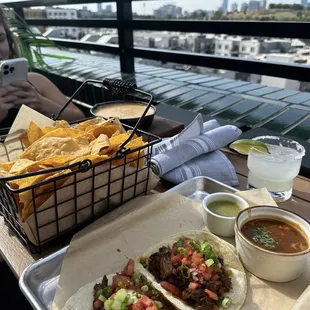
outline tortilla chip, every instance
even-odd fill
[[[0,178],[4,178],[13,176],[14,175],[1,168],[0,169]]]
[[[110,137],[115,137],[121,134],[119,130],[118,130]]]
[[[42,129],[43,135],[45,135],[52,131],[56,130],[58,128],[55,127],[47,126]]]
[[[26,132],[22,134],[21,133],[20,138],[25,148],[29,147],[30,145],[30,143],[28,139],[28,135],[27,132]]]
[[[96,155],[103,155],[107,153],[111,145],[110,144],[109,139],[106,135],[102,134],[96,139],[96,140],[90,143],[91,150],[91,154]]]
[[[2,170],[9,172],[12,167],[14,164],[14,162],[7,162],[5,163],[0,163],[0,169],[4,169]]]
[[[43,135],[43,133],[41,129],[37,124],[32,121],[31,121],[28,128],[27,134],[30,145],[32,144],[36,141],[40,139]]]
[[[35,206],[37,210],[40,206],[54,194],[53,190],[55,186],[54,182],[51,182],[43,185],[35,189]],[[32,191],[30,190],[25,192],[24,192],[19,195],[20,201],[24,206],[21,210],[21,217],[24,222],[30,215],[34,213],[34,204],[32,198]],[[67,174],[71,172],[71,170],[67,169],[57,173],[45,174],[38,177],[32,185],[43,181],[47,181]],[[69,178],[69,176],[61,178],[56,181],[56,188],[61,187]],[[46,193],[47,194],[42,195],[40,194]]]
[[[71,128],[57,128],[57,129],[50,132],[43,136],[40,140],[43,140],[50,137],[55,137],[74,138],[83,137],[88,139],[89,141],[90,142],[96,139],[95,138],[93,135],[92,135],[86,132],[79,130],[78,130]]]
[[[99,162],[104,161],[110,158],[106,155],[101,156],[97,155],[86,155],[77,158],[71,162],[69,163],[72,164],[86,160],[89,160],[93,163],[91,164],[95,164]]]
[[[55,125],[56,128],[70,128],[70,124],[65,120],[56,120]]]
[[[84,130],[91,125],[95,125],[103,122],[103,119],[101,117],[97,117],[80,123],[78,124],[74,127],[75,129],[84,131]]]
[[[11,168],[9,172],[12,174],[17,174],[22,170],[23,170],[34,163],[34,161],[26,158],[24,159],[18,159]]]
[[[71,161],[74,157],[71,155],[59,155],[57,156],[51,157],[43,159],[38,162],[41,165],[43,165],[57,167],[61,166]]]
[[[73,158],[89,154],[91,150],[89,144],[88,139],[84,137],[71,138],[57,137],[48,137],[44,139],[37,141],[24,151],[20,156],[21,159],[29,159],[35,161],[41,160],[52,157],[57,156],[72,155]]]

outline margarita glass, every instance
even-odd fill
[[[305,149],[301,144],[291,139],[273,136],[263,136],[252,139],[254,140],[264,142],[268,148],[269,153],[255,149],[255,146],[250,149],[248,156],[248,162],[247,162],[249,170],[248,181],[248,187],[249,189],[266,187],[274,199],[279,202],[288,200],[292,194],[293,180],[299,174],[302,159],[305,154]]]

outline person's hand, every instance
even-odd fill
[[[0,87],[0,121],[1,121],[7,117],[8,113],[9,110],[14,107],[14,103],[18,98],[16,95],[16,94],[19,90],[19,89],[12,86],[6,86],[4,87]]]
[[[16,91],[14,92],[14,96],[16,96],[15,100],[14,101],[14,106],[19,109],[22,105],[26,105],[33,109],[37,110],[37,111],[41,112],[43,108],[42,106],[43,102],[43,98],[39,92],[30,83],[26,81],[19,81],[11,84],[11,87],[14,87]]]

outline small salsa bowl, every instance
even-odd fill
[[[307,262],[310,256],[310,224],[307,220],[296,214],[290,211],[276,207],[270,206],[255,206],[242,211],[237,216],[234,228],[235,232],[236,250],[245,268],[256,276],[265,280],[276,282],[287,282],[296,279],[302,274],[306,267]],[[306,239],[309,247],[304,251],[293,253],[283,253],[271,251],[261,247],[248,240],[241,231],[242,226],[249,221],[256,219],[275,219],[286,223],[292,226],[300,232]]]
[[[205,197],[203,201],[203,215],[204,223],[206,224],[210,231],[217,235],[224,237],[234,237],[234,223],[237,216],[230,217],[219,215],[211,211],[208,207],[209,204],[215,201],[230,201],[238,205],[241,210],[245,209],[249,207],[248,203],[242,198],[234,194],[226,193],[214,193]]]

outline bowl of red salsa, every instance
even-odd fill
[[[302,217],[290,211],[276,207],[268,206],[255,206],[242,211],[237,216],[234,227],[235,231],[236,248],[240,258],[245,268],[258,277],[269,281],[278,282],[287,282],[295,279],[299,277],[305,269],[310,255],[310,223]]]

